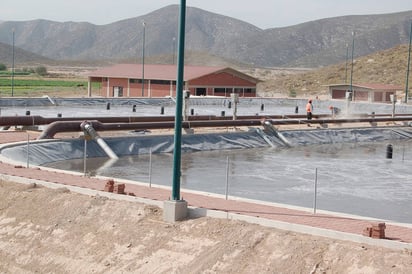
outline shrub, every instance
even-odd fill
[[[45,66],[39,66],[35,68],[36,75],[37,74],[41,76],[46,76],[48,74],[47,69]]]
[[[0,64],[0,71],[4,71],[7,70],[7,66],[5,64],[1,63]]]

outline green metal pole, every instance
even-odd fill
[[[345,61],[346,59],[345,64],[345,78],[344,82],[346,85],[347,81],[347,75],[348,63],[349,47],[347,43],[346,46],[346,57]]]
[[[353,76],[354,56],[354,40],[355,32],[352,32],[352,47],[351,60],[351,66],[350,83],[350,89],[352,98],[351,99],[353,102],[355,99],[355,95],[353,91]]]
[[[173,50],[172,55],[173,61],[172,59],[172,64],[175,65],[176,51],[176,39],[177,38],[173,37],[173,47],[172,51]]]
[[[13,28],[12,33],[12,69],[11,74],[12,72],[11,85],[11,95],[13,98],[14,94],[14,82],[15,60],[15,31]]]
[[[172,200],[180,200],[180,188],[181,166],[181,147],[182,125],[183,94],[184,74],[184,61],[185,39],[185,32],[186,2],[185,0],[181,0],[180,8],[179,25],[178,51],[177,74],[176,99],[175,128],[174,141],[173,173]]]
[[[142,59],[142,92],[141,96],[144,97],[144,87],[145,89],[144,80],[145,82],[144,76],[145,56],[145,34],[146,24],[143,20],[142,27],[143,25],[143,36]]]
[[[410,36],[409,42],[408,57],[407,73],[406,76],[405,93],[405,103],[409,102],[408,101],[408,86],[409,78],[410,64],[411,52],[412,34],[412,23],[411,21]]]

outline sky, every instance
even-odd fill
[[[256,0],[252,1],[240,0],[186,0],[186,6],[200,8],[212,12],[242,20],[263,29],[288,26],[325,18],[348,15],[357,15],[389,13],[412,10],[412,0],[346,0],[342,1],[334,0]],[[88,22],[98,25],[103,25],[130,18],[141,16],[171,4],[180,4],[181,0],[51,0],[1,0],[0,9],[0,21],[24,21],[36,19],[44,19],[61,22],[73,21],[78,22]]]

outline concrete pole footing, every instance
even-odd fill
[[[169,201],[164,201],[163,212],[163,217],[164,221],[169,223],[173,223],[177,221],[181,221],[187,218],[188,215],[188,211],[187,202],[183,200],[167,200]]]

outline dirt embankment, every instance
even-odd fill
[[[163,223],[161,209],[143,204],[112,200],[99,196],[92,197],[73,193],[64,188],[54,190],[34,185],[23,185],[1,181],[0,189],[0,273],[7,273],[412,273],[412,251],[399,251],[278,230],[238,221],[203,218],[194,219],[172,224]]]

